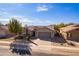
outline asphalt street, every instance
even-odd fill
[[[41,44],[41,41],[36,42],[40,45],[36,46],[32,44],[30,45],[32,45],[31,48],[32,49],[31,53],[32,55],[30,56],[79,56],[79,48],[74,47],[70,47],[56,46],[50,45],[50,42],[48,45],[47,42],[42,42]],[[11,43],[7,42],[2,42],[1,40],[0,45],[0,56],[21,56],[21,55],[14,53],[14,54],[11,52],[9,44]],[[29,55],[24,55],[27,56]]]
[[[9,48],[10,47],[4,47],[6,46],[2,47],[2,49],[0,46],[0,56],[22,56],[20,55],[15,53],[13,54]],[[56,54],[52,54],[48,52],[43,52],[46,50],[39,49],[35,49],[31,51],[32,55],[30,56],[51,56]],[[29,55],[25,55],[23,56],[27,56]],[[39,51],[38,52],[38,50],[39,50]]]

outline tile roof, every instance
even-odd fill
[[[54,27],[44,26],[29,26],[28,29],[32,31],[32,30],[36,30],[42,28],[47,28],[51,30],[54,30]]]
[[[68,32],[79,28],[79,25],[71,25],[67,26],[59,29],[62,30],[64,32]]]

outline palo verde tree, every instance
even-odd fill
[[[59,23],[61,24],[55,24],[53,25],[56,32],[55,36],[62,36],[60,32],[60,28],[65,27],[67,25],[63,23]]]
[[[62,23],[58,24],[54,24],[54,29],[59,32],[59,29],[63,27],[68,26],[66,24]]]
[[[22,26],[20,22],[16,19],[15,18],[11,18],[11,19],[8,24],[9,31],[12,33],[17,35],[18,34],[22,33]]]

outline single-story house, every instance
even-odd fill
[[[44,26],[28,26],[28,30],[31,34],[32,32],[32,36],[38,38],[53,38],[55,33],[54,27]]]
[[[70,25],[62,28],[60,28],[60,32],[64,38],[64,39],[73,40],[79,40],[79,25]]]
[[[1,27],[0,25],[0,38],[5,37],[7,37],[8,33],[6,26],[2,25]]]
[[[9,32],[8,26],[4,25],[0,25],[0,38],[5,38],[15,36],[13,34]]]

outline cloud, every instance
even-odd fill
[[[5,18],[0,18],[0,23],[5,24],[7,24],[9,21],[9,19]]]
[[[0,10],[0,15],[7,15],[8,13],[9,12],[3,11]]]
[[[37,7],[36,10],[37,11],[48,11],[49,9],[50,8],[46,5],[41,5]]]
[[[7,9],[1,8],[0,11],[0,18],[3,17],[10,15],[10,13],[5,10]]]
[[[36,8],[36,11],[40,12],[41,11],[49,11],[47,10],[51,9],[55,7],[51,5],[44,5],[46,4],[40,5],[42,4],[38,5]]]
[[[43,25],[48,25],[52,23],[50,20],[37,19],[26,19],[24,20],[23,20],[25,24],[32,25],[36,25],[34,26],[38,25],[40,26]]]
[[[26,17],[22,15],[12,15],[9,17],[13,18],[11,17],[16,18],[21,19]]]
[[[11,20],[12,17],[16,18],[19,22],[20,20],[20,22],[23,26],[27,24],[28,25],[40,25],[38,26],[42,25],[46,25],[51,24],[51,21],[50,20],[40,19],[31,19],[26,17],[22,15],[10,15],[10,19],[9,17],[7,18],[0,18],[0,22],[4,24],[6,24],[10,21],[8,20]]]

